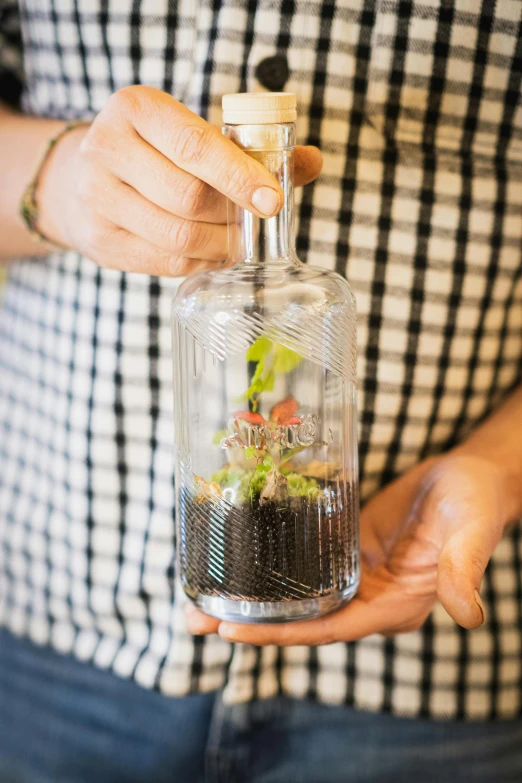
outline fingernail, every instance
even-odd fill
[[[475,600],[481,611],[482,615],[482,624],[484,624],[486,617],[486,615],[485,608],[480,595],[478,591],[475,588],[474,592]]]
[[[275,215],[278,211],[280,206],[280,196],[278,192],[272,188],[265,186],[263,186],[254,191],[251,201],[253,207],[264,215],[271,216]]]

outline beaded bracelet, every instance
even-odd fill
[[[19,213],[30,234],[35,241],[39,243],[45,243],[55,247],[63,247],[57,243],[48,239],[38,228],[39,210],[37,195],[38,188],[41,174],[52,150],[59,140],[70,131],[80,126],[90,124],[81,120],[68,123],[47,141],[36,166],[32,177],[25,189],[21,198],[19,208]]]

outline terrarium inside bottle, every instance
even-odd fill
[[[249,622],[274,622],[313,617],[335,609],[354,596],[359,581],[358,498],[355,367],[356,347],[354,298],[347,282],[336,273],[302,264],[295,254],[293,184],[293,149],[295,142],[295,95],[265,93],[224,96],[224,134],[269,168],[284,190],[284,205],[278,216],[264,220],[231,204],[229,208],[229,253],[232,266],[186,279],[172,303],[173,326],[178,570],[185,593],[206,613],[220,618]]]

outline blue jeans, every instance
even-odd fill
[[[218,694],[199,695],[181,699],[169,699],[64,656],[40,648],[0,631],[0,783],[419,783],[520,783],[522,779],[522,720],[487,723],[461,723],[417,721],[282,698],[225,708]]]

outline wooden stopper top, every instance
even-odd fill
[[[247,124],[263,124],[296,122],[296,96],[292,93],[259,92],[261,93],[241,93],[224,95],[222,99],[223,117],[223,123],[232,125]]]

